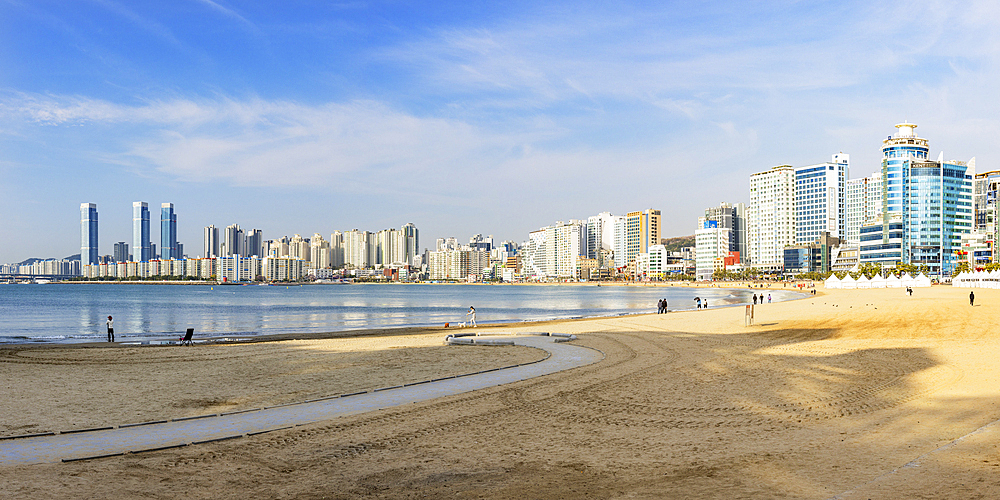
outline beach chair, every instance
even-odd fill
[[[192,340],[193,335],[194,331],[194,328],[188,328],[185,335],[182,339],[180,345],[189,345],[189,346],[193,345]]]

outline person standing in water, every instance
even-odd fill
[[[107,326],[107,332],[108,342],[115,342],[113,323],[113,318],[109,315],[106,322]]]
[[[469,326],[471,327],[475,327],[477,326],[476,321],[476,311],[474,307],[470,305],[470,308],[467,314],[467,317],[469,317]]]

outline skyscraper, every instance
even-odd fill
[[[204,243],[203,256],[206,258],[211,258],[221,256],[220,249],[219,229],[213,225],[211,225],[204,228],[204,237],[203,239]]]
[[[413,223],[407,223],[400,228],[404,239],[404,253],[405,251],[404,263],[410,265],[414,265],[414,261],[419,251],[419,231]]]
[[[747,213],[749,265],[763,271],[779,271],[783,270],[784,246],[794,245],[796,236],[795,217],[795,169],[788,165],[781,165],[762,172],[752,174],[750,178],[750,202],[747,208]]]
[[[94,265],[98,264],[99,255],[98,246],[98,218],[97,205],[92,203],[81,203],[81,228],[82,232],[81,247],[81,265]]]
[[[803,244],[814,242],[824,231],[835,237],[843,237],[845,232],[846,198],[846,188],[849,165],[849,155],[843,153],[833,154],[831,162],[795,168],[796,243]]]
[[[130,259],[129,247],[128,243],[124,242],[118,242],[114,244],[114,248],[113,257],[116,262],[128,262]]]
[[[179,259],[180,257],[177,252],[177,226],[176,215],[174,211],[174,207],[172,203],[161,203],[161,229],[160,256],[161,260]]]
[[[896,125],[897,133],[883,140],[881,218],[867,221],[860,229],[860,261],[879,264],[890,267],[899,262],[927,267],[930,275],[947,276],[951,274],[957,260],[955,253],[961,246],[962,235],[971,232],[973,224],[972,166],[960,161],[944,161],[942,153],[936,161],[929,161],[929,148],[927,139],[917,137],[914,132],[917,125],[905,122]]]
[[[615,256],[616,265],[621,266],[635,261],[639,253],[648,253],[649,246],[660,244],[660,210],[649,209],[642,211],[628,212],[625,217],[626,245],[625,250],[626,254],[624,262],[618,262],[618,255]]]
[[[145,262],[150,260],[152,256],[152,251],[150,237],[150,213],[146,202],[137,201],[133,203],[133,239],[132,248],[134,261]]]
[[[746,257],[746,230],[745,207],[742,203],[732,204],[722,202],[719,206],[706,209],[704,216],[698,219],[698,225],[695,232],[696,244],[696,278],[700,280],[711,280],[716,267],[717,262],[722,263],[722,259],[728,257],[730,252],[738,252],[741,263]]]
[[[261,229],[251,229],[246,235],[246,247],[245,252],[248,257],[256,256],[263,257],[267,254],[263,251],[264,241]]]
[[[222,244],[221,253],[223,257],[231,257],[236,255],[245,256],[246,241],[244,232],[237,223],[226,227]]]

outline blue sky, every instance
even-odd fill
[[[190,255],[201,253],[201,229],[208,224],[262,228],[266,238],[358,228],[372,231],[414,222],[426,247],[436,238],[482,233],[522,242],[530,231],[555,221],[653,207],[664,212],[664,236],[693,234],[696,218],[708,205],[748,200],[748,175],[775,165],[818,163],[841,151],[851,154],[851,177],[868,175],[878,167],[880,142],[903,119],[919,124],[918,134],[931,140],[932,154],[965,161],[975,155],[979,171],[997,169],[1000,129],[997,96],[1000,15],[992,2],[617,2],[612,5],[541,2],[257,2],[247,5],[220,0],[179,0],[171,2],[0,0],[0,239],[0,263],[35,257],[61,257],[79,252],[79,203],[98,203],[101,254],[111,253],[115,241],[131,241],[131,201],[149,201],[156,220],[160,202],[175,203],[180,237]]]

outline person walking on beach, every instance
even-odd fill
[[[663,299],[659,299],[657,305],[657,314],[662,314],[663,310]]]
[[[772,299],[771,296],[771,295],[769,292],[767,299],[768,303],[770,304]]]
[[[470,308],[467,314],[467,317],[469,317],[469,326],[471,327],[475,327],[477,326],[476,321],[476,311],[474,307],[470,305]]]
[[[756,305],[758,301],[757,300],[757,295],[755,294],[753,294],[753,304]]]
[[[970,291],[970,297],[969,295],[970,301],[970,306],[974,306],[974,298],[975,300],[974,292]]]
[[[109,315],[106,322],[107,326],[107,332],[108,342],[115,342],[113,323],[113,318]]]

